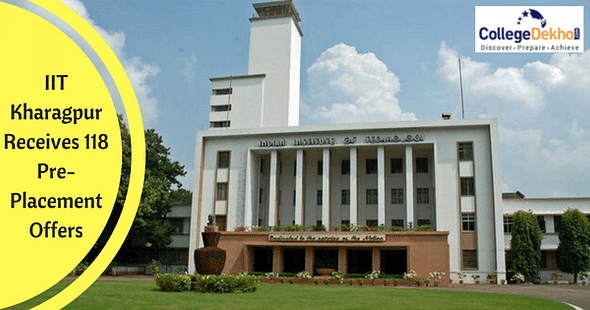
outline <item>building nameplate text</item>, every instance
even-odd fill
[[[310,242],[381,242],[385,241],[385,234],[347,234],[339,235],[333,234],[310,235],[302,234],[269,234],[269,241]]]
[[[424,141],[424,134],[409,134],[407,135],[388,135],[380,136],[382,135],[366,136],[364,140],[359,139],[353,136],[349,136],[341,138],[330,137],[314,138],[295,138],[291,140],[291,144],[288,144],[286,139],[264,140],[259,141],[259,147],[266,148],[276,147],[295,146],[297,147],[331,145],[348,145],[357,143],[357,141],[363,141],[367,144],[380,144],[403,143],[419,142]]]

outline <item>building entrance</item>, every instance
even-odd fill
[[[381,271],[386,274],[390,274],[403,275],[407,270],[407,251],[404,247],[404,249],[395,249],[381,250]]]
[[[305,270],[305,248],[285,248],[283,256],[284,258],[284,263],[283,267],[285,272],[290,273],[297,273]]]
[[[273,251],[272,247],[254,247],[253,252],[253,265],[254,271],[259,272],[272,272],[273,262]]]
[[[347,254],[348,264],[348,269],[347,273],[360,274],[366,273],[372,271],[372,250],[368,249],[348,249]]]

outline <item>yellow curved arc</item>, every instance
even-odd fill
[[[123,210],[118,223],[105,247],[87,270],[75,281],[65,289],[50,299],[33,309],[59,309],[64,307],[80,295],[97,279],[110,263],[124,241],[130,229],[137,211],[142,191],[145,168],[145,144],[143,124],[137,100],[131,84],[121,64],[112,50],[100,35],[81,17],[61,2],[56,0],[29,0],[33,3],[47,10],[68,24],[85,39],[101,59],[110,73],[117,87],[125,107],[130,130],[132,155],[131,166],[131,172],[128,191]]]

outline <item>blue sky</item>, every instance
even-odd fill
[[[475,53],[475,5],[504,5],[494,1],[393,1],[358,0],[324,1],[294,0],[302,19],[300,25],[303,32],[301,58],[301,124],[334,123],[344,121],[335,117],[339,111],[330,98],[337,98],[358,113],[360,121],[415,119],[422,120],[439,119],[441,112],[453,112],[453,118],[461,118],[457,58],[462,58],[465,95],[466,118],[494,117],[499,119],[504,191],[520,190],[528,197],[590,197],[590,68],[589,35],[585,31],[586,52],[577,54],[553,54],[549,53],[509,54]],[[196,132],[208,128],[209,97],[211,92],[209,78],[247,74],[250,18],[255,12],[251,4],[258,1],[140,1],[131,2],[63,0],[94,25],[116,52],[129,74],[138,96],[146,128],[155,128],[171,149],[172,157],[186,166],[190,174],[181,181],[191,190]],[[513,6],[583,5],[587,17],[590,11],[587,1],[512,1]],[[345,96],[329,85],[344,76],[351,77],[355,84],[354,90]],[[329,73],[321,66],[327,63],[338,65],[338,71]],[[586,17],[585,29],[590,26]],[[363,101],[369,95],[369,103]]]

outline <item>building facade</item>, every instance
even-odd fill
[[[495,120],[448,120],[298,127],[301,30],[297,10],[291,1],[278,1],[253,5],[259,16],[251,18],[250,58],[248,75],[212,78],[210,130],[198,133],[195,166],[195,186],[191,217],[190,254],[201,245],[200,234],[204,229],[209,214],[215,215],[217,224],[223,232],[220,245],[228,250],[227,273],[249,270],[266,271],[307,270],[312,272],[324,255],[333,269],[352,273],[374,270],[401,274],[412,269],[418,272],[445,271],[447,275],[464,269],[485,276],[492,271],[504,275],[504,237],[501,229],[502,221],[497,125]],[[325,227],[325,232],[281,232],[279,228],[294,225]],[[373,226],[377,231],[341,231],[343,226],[366,230]],[[277,231],[265,233],[253,232],[258,227],[271,227]],[[413,231],[417,226],[432,227],[432,232]],[[189,271],[194,272],[194,262],[189,259]]]
[[[445,272],[442,284],[457,279],[458,271],[484,279],[488,273],[496,273],[498,281],[506,278],[505,252],[510,246],[510,215],[517,210],[533,210],[544,220],[546,232],[543,243],[545,270],[554,269],[556,242],[555,218],[570,206],[590,214],[590,199],[567,200],[574,203],[561,205],[562,201],[524,199],[518,195],[503,200],[499,150],[498,125],[495,119],[415,121],[315,126],[299,126],[299,95],[301,32],[299,14],[291,0],[253,4],[258,16],[251,18],[249,67],[247,75],[212,78],[210,129],[197,134],[193,198],[190,217],[189,273],[196,271],[191,253],[202,245],[201,236],[209,215],[215,215],[216,224],[222,232],[219,246],[228,253],[224,273],[237,273],[241,271],[288,272],[309,271],[313,276],[321,266],[347,273],[364,273],[375,269],[390,274],[401,274],[413,270],[425,279],[431,271]]]

